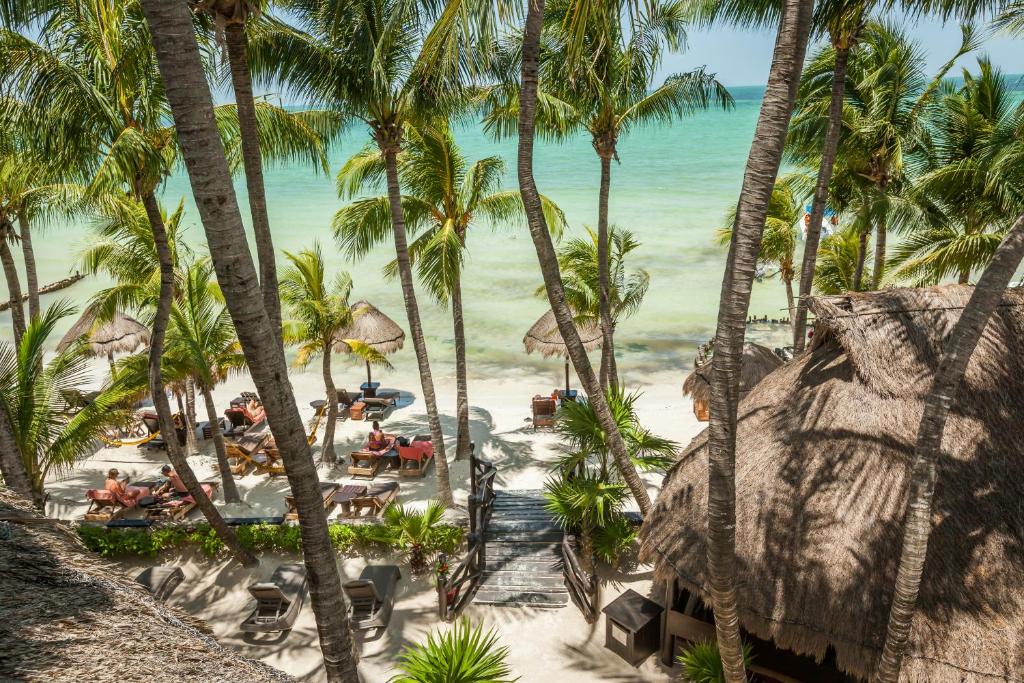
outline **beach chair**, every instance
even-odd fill
[[[320,482],[320,487],[323,504],[325,511],[329,511],[335,506],[334,495],[341,486],[338,482]],[[298,511],[293,496],[286,496],[285,500],[287,508],[285,516],[285,521],[297,521],[299,517]]]
[[[256,601],[256,607],[250,615],[240,626],[241,631],[251,633],[274,633],[289,630],[293,627],[308,589],[305,565],[296,563],[279,565],[269,581],[254,584],[249,587],[250,594]]]
[[[432,442],[430,435],[417,435],[409,446],[397,446],[400,460],[400,467],[399,472],[400,476],[423,477],[434,455]]]
[[[268,445],[262,452],[254,455],[252,459],[255,465],[255,474],[264,474],[272,477],[286,474],[283,462],[279,451],[275,445]]]
[[[188,495],[180,498],[173,498],[147,510],[147,519],[153,521],[183,521],[198,504],[192,496]],[[200,483],[202,488],[208,497],[212,499],[220,482],[209,481]]]
[[[555,416],[557,409],[557,403],[555,399],[548,397],[535,396],[532,401],[532,414],[533,426],[535,430],[539,427],[553,427],[555,423]]]
[[[345,582],[343,588],[350,602],[350,621],[353,630],[387,629],[395,601],[397,584],[401,577],[399,567],[392,565],[366,566],[358,579]]]
[[[250,472],[268,464],[270,459],[265,454],[261,460],[256,457],[267,445],[272,436],[267,426],[259,428],[253,427],[234,443],[225,444],[231,473],[236,476],[244,476]]]
[[[136,578],[136,582],[144,587],[159,601],[164,601],[185,578],[182,569],[176,566],[157,566],[144,569]]]
[[[365,405],[364,416],[365,420],[385,420],[391,408],[394,404],[394,399],[378,397],[372,398],[363,398],[362,401]]]
[[[225,417],[228,421],[230,428],[225,431],[225,436],[232,436],[244,433],[252,424],[248,419],[244,410],[237,407],[230,407],[224,411]]]
[[[134,506],[134,502],[117,496],[113,492],[102,489],[91,489],[86,491],[86,497],[90,504],[84,516],[84,521],[99,521],[106,522],[115,518],[125,510]]]
[[[348,475],[372,478],[378,473],[383,463],[383,458],[377,454],[364,450],[350,452],[350,456],[353,462],[347,468]]]
[[[392,503],[397,499],[400,488],[398,482],[388,482],[375,485],[369,488],[365,495],[353,498],[350,503],[352,511],[345,516],[354,518],[361,517],[378,517]]]

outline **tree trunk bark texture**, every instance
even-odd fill
[[[807,298],[811,296],[822,222],[829,195],[829,187],[833,172],[842,125],[842,114],[845,91],[845,82],[849,52],[849,47],[837,47],[834,69],[828,119],[821,160],[814,193],[809,227],[805,241],[796,313],[793,321],[794,347],[795,353],[803,352],[806,344],[807,309]]]
[[[885,216],[880,218],[876,228],[876,237],[874,255],[874,265],[872,273],[871,289],[877,291],[884,275],[886,256],[887,221]]]
[[[455,281],[451,296],[456,366],[455,364],[457,390],[456,405],[457,427],[456,454],[456,460],[469,457],[470,451],[471,438],[469,427],[469,408],[466,354],[466,341],[463,314],[461,275]]]
[[[0,261],[2,265],[11,303],[12,324],[15,346],[19,345],[26,329],[26,323],[23,305],[23,297],[18,274],[10,247],[10,241],[14,235],[13,227],[7,218],[0,218]]]
[[[534,243],[550,304],[568,353],[582,385],[588,395],[598,420],[608,439],[609,446],[621,475],[636,500],[642,515],[646,516],[652,505],[645,486],[632,463],[605,396],[581,341],[570,310],[566,301],[556,255],[544,217],[539,194],[533,174],[533,154],[538,80],[539,43],[545,0],[529,0],[523,39],[517,170],[521,193],[532,239]]]
[[[326,411],[321,454],[322,461],[332,466],[338,462],[334,446],[334,438],[338,412],[337,392],[332,375],[331,365],[332,343],[327,343],[323,349],[322,372],[325,388],[326,402],[325,407]]]
[[[721,293],[712,366],[709,437],[709,465],[707,579],[714,609],[716,632],[726,681],[733,683],[746,681],[736,593],[735,518],[735,457],[737,412],[742,355],[750,297],[767,211],[780,164],[796,96],[809,35],[813,0],[785,0],[767,86],[745,171]]]
[[[861,233],[859,237],[857,257],[853,278],[853,291],[861,291],[863,284],[863,276],[866,256],[868,237],[868,233]]]
[[[212,98],[205,77],[188,6],[184,3],[143,0],[143,8],[152,32],[158,60],[192,188],[201,217],[220,286],[224,292],[255,385],[263,403],[275,439],[282,456],[288,481],[299,513],[303,553],[308,574],[311,599],[328,682],[358,683],[357,655],[348,618],[348,609],[322,503],[318,475],[288,377],[283,347],[275,341],[279,335],[258,295],[260,290],[230,176],[215,123]]]
[[[4,404],[0,402],[0,470],[6,487],[32,501],[41,512],[44,508],[44,499],[41,491],[37,491],[31,482],[24,463],[22,452],[17,442],[10,416]]]
[[[614,345],[613,341],[614,327],[611,315],[610,302],[610,261],[608,209],[612,157],[607,150],[603,152],[599,150],[601,173],[599,194],[598,237],[597,252],[599,276],[599,313],[602,336],[602,348],[600,372],[601,385],[605,390],[618,384],[613,372],[612,367],[614,360]],[[614,154],[614,142],[601,148],[611,147],[610,153]]]
[[[901,552],[885,642],[873,679],[877,683],[895,683],[899,678],[902,661],[911,630],[932,528],[932,504],[937,474],[936,465],[939,458],[947,418],[964,376],[968,364],[990,319],[1024,255],[1024,216],[1020,216],[1003,240],[992,260],[979,279],[969,300],[945,344],[931,390],[925,401],[923,416],[918,431],[914,457],[912,462]]]
[[[26,275],[26,284],[28,292],[29,320],[38,318],[40,314],[40,302],[37,271],[29,218],[23,213],[19,213],[18,217],[20,238]]]
[[[195,383],[192,379],[188,379],[185,384],[185,412],[184,416],[186,443],[186,451],[189,456],[199,452],[195,426],[197,421],[196,396],[196,388]]]
[[[224,439],[220,424],[220,420],[211,390],[204,387],[201,390],[204,399],[208,417],[218,465],[221,476],[225,502],[231,504],[240,503],[241,499],[233,476],[230,470],[230,466],[227,456]]]

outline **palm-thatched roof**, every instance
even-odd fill
[[[743,355],[740,378],[740,395],[742,399],[751,389],[767,375],[783,364],[783,360],[769,348],[755,343],[747,342],[743,348]],[[688,375],[683,384],[683,394],[692,397],[695,402],[706,404],[710,401],[710,382],[711,364],[710,359],[696,367],[694,371]]]
[[[0,532],[0,679],[23,681],[96,681],[160,679],[171,675],[175,680],[288,681],[291,677],[262,664],[234,654],[218,645],[202,622],[154,600],[147,591],[109,564],[84,549],[73,532],[62,524],[40,518],[27,502],[0,486],[0,516],[30,518],[35,522],[7,524]]]
[[[555,355],[567,357],[567,348],[558,327],[552,310],[548,310],[528,331],[524,337],[523,342],[527,353],[538,352],[545,358]],[[603,341],[599,324],[589,321],[582,324],[577,324],[577,329],[585,349],[591,351],[601,346]]]
[[[378,352],[385,355],[401,349],[404,343],[405,333],[397,323],[371,304],[364,300],[360,300],[352,305],[353,323],[335,336],[339,341],[335,345],[335,351],[346,353],[352,350],[341,339],[351,339],[360,341],[370,346]]]
[[[135,352],[140,346],[148,345],[150,338],[150,330],[135,319],[117,312],[110,321],[99,322],[94,311],[87,309],[60,341],[57,347],[58,352],[62,351],[80,338],[85,337],[90,353],[95,356],[106,356],[110,354]]]
[[[951,286],[816,298],[810,305],[817,318],[812,348],[759,383],[739,406],[736,467],[738,598],[742,626],[758,637],[773,639],[781,647],[822,658],[831,645],[839,667],[862,678],[871,673],[884,640],[901,542],[910,463],[924,403],[946,339],[972,291],[969,286]],[[1010,290],[990,323],[968,367],[945,431],[934,501],[934,521],[910,643],[901,676],[902,681],[1024,681],[1024,472],[1024,290]],[[686,588],[707,595],[706,552],[708,456],[706,430],[692,442],[671,471],[642,531],[643,551],[662,577],[677,576]]]

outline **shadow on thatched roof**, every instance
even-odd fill
[[[736,465],[738,600],[742,625],[756,636],[773,639],[779,646],[820,658],[833,646],[839,668],[866,678],[873,669],[884,638],[900,549],[910,461],[926,394],[946,339],[972,290],[964,285],[918,290],[901,290],[814,299],[810,306],[817,317],[813,347],[760,382],[740,405]],[[1024,665],[1024,481],[1024,290],[1007,290],[970,363],[947,424],[934,501],[934,522],[917,611],[901,677],[902,681],[1021,681]],[[690,444],[670,473],[642,532],[644,555],[655,562],[660,577],[678,576],[687,588],[706,592],[707,458],[706,430]]]
[[[223,649],[209,634],[204,624],[180,611],[155,601],[146,591],[114,567],[83,549],[72,529],[50,521],[9,524],[10,538],[0,537],[0,680],[75,681],[179,680],[288,681],[293,679],[281,672]],[[0,486],[0,515],[39,518],[28,503]]]
[[[766,376],[774,370],[784,364],[783,360],[769,348],[752,342],[746,342],[743,348],[743,356],[740,377],[740,396],[743,397]],[[695,368],[686,378],[683,385],[683,395],[692,397],[695,402],[707,404],[710,400],[710,385],[711,363],[710,358]]]

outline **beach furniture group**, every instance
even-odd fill
[[[404,477],[423,477],[434,457],[434,451],[431,436],[422,434],[414,437],[410,442],[391,435],[396,441],[394,448],[398,457],[397,475]],[[350,453],[351,462],[347,471],[351,476],[372,479],[376,477],[385,467],[386,462],[394,457],[370,450],[365,443],[362,449]]]
[[[128,510],[138,507],[145,510],[144,520],[147,524],[160,521],[179,521],[185,519],[198,504],[191,495],[171,492],[163,496],[156,496],[151,493],[157,486],[157,482],[147,481],[131,482],[128,487],[138,490],[140,494],[134,499],[121,496],[103,489],[90,489],[86,491],[86,498],[90,504],[84,516],[85,521],[110,523],[117,520]],[[201,482],[202,489],[212,499],[220,483],[212,480]]]
[[[320,482],[321,494],[325,511],[328,515],[336,507],[340,508],[339,517],[344,518],[377,518],[397,499],[400,488],[398,482],[383,482],[369,487],[358,484],[342,485],[335,482]],[[283,521],[290,522],[298,521],[299,516],[293,495],[285,496],[286,512]]]

